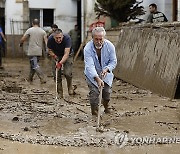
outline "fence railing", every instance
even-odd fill
[[[27,30],[29,23],[29,21],[19,21],[12,19],[10,19],[10,24],[11,34],[14,35],[22,35],[23,34],[25,30]]]

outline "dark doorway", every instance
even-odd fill
[[[32,24],[33,19],[38,19],[40,22],[40,10],[32,10],[34,9],[30,10],[30,23],[29,23],[31,28]]]
[[[81,41],[81,35],[82,37],[81,33],[82,35],[81,27],[83,26],[81,20],[82,9],[81,11],[82,5],[81,7],[82,3],[81,0],[77,0],[77,23],[78,27],[79,35],[80,36],[78,40],[78,50],[82,42]],[[79,58],[80,56],[82,60],[83,58],[83,53],[82,48],[79,54]]]
[[[3,30],[4,33],[5,31],[5,9],[4,8],[0,8],[0,24]]]
[[[82,27],[81,22],[81,0],[77,0],[77,21],[78,29],[80,33],[79,43],[80,42],[81,42],[81,25]],[[80,45],[81,44],[79,44],[79,45]]]
[[[48,26],[50,27],[54,22],[54,10],[52,9],[43,9],[43,27]]]
[[[177,21],[178,17],[178,0],[174,0],[172,1],[173,3],[173,12],[172,10],[173,16],[173,21]]]
[[[0,25],[2,29],[4,34],[5,34],[5,9],[4,8],[0,8]],[[6,54],[6,43],[3,43],[2,56],[4,57]]]
[[[180,79],[179,77],[178,85],[177,86],[175,95],[175,99],[180,99]]]

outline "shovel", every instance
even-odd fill
[[[99,128],[100,124],[100,116],[101,112],[100,111],[102,99],[102,93],[103,87],[101,85],[100,90],[99,100],[98,107],[98,115],[97,124],[97,128]]]
[[[55,98],[57,101],[58,97],[58,88],[57,84],[58,72],[58,68],[56,67],[56,71],[55,82],[56,86],[54,87],[56,88],[55,90],[56,96]],[[56,66],[57,65],[58,62],[56,62]]]

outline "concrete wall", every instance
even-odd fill
[[[6,36],[7,38],[7,50],[8,52],[6,54],[7,57],[24,57],[25,55],[25,51],[24,53],[23,48],[19,47],[19,41],[22,36],[20,35],[8,35]]]
[[[135,86],[151,90],[153,92],[172,98],[174,98],[179,78],[180,70],[180,54],[179,50],[180,46],[180,30],[172,30],[175,28],[158,28],[152,29],[154,28],[128,27],[121,29],[119,40],[116,47],[117,53],[118,63],[117,67],[114,72],[116,77],[133,84]]]
[[[6,33],[5,31],[6,35],[9,35],[13,33],[12,31],[13,31],[11,22],[12,20],[17,21],[22,21],[23,11],[22,7],[22,3],[16,3],[15,0],[6,0],[5,5],[5,17]],[[16,34],[19,34],[19,30],[14,29],[14,33]]]

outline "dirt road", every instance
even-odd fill
[[[55,101],[55,83],[53,80],[50,61],[47,59],[41,61],[41,66],[47,77],[47,83],[41,85],[36,75],[33,84],[29,84],[26,79],[29,71],[29,64],[27,59],[5,59],[4,64],[5,70],[0,71],[0,132],[0,154],[13,153],[11,154],[22,153],[28,154],[37,153],[53,154],[60,153],[103,153],[101,154],[110,153],[154,153],[155,151],[159,153],[179,153],[180,135],[180,111],[179,106],[180,100],[172,100],[153,94],[149,91],[139,89],[123,81],[115,79],[113,84],[111,104],[112,114],[108,115],[103,114],[103,107],[102,114],[101,125],[103,132],[96,132],[97,119],[92,117],[90,113],[90,106],[88,100],[88,91],[83,72],[84,65],[82,61],[77,61],[73,70],[74,77],[73,84],[76,89],[76,95],[70,98],[67,92],[66,83],[63,77],[64,92],[64,100]]]

